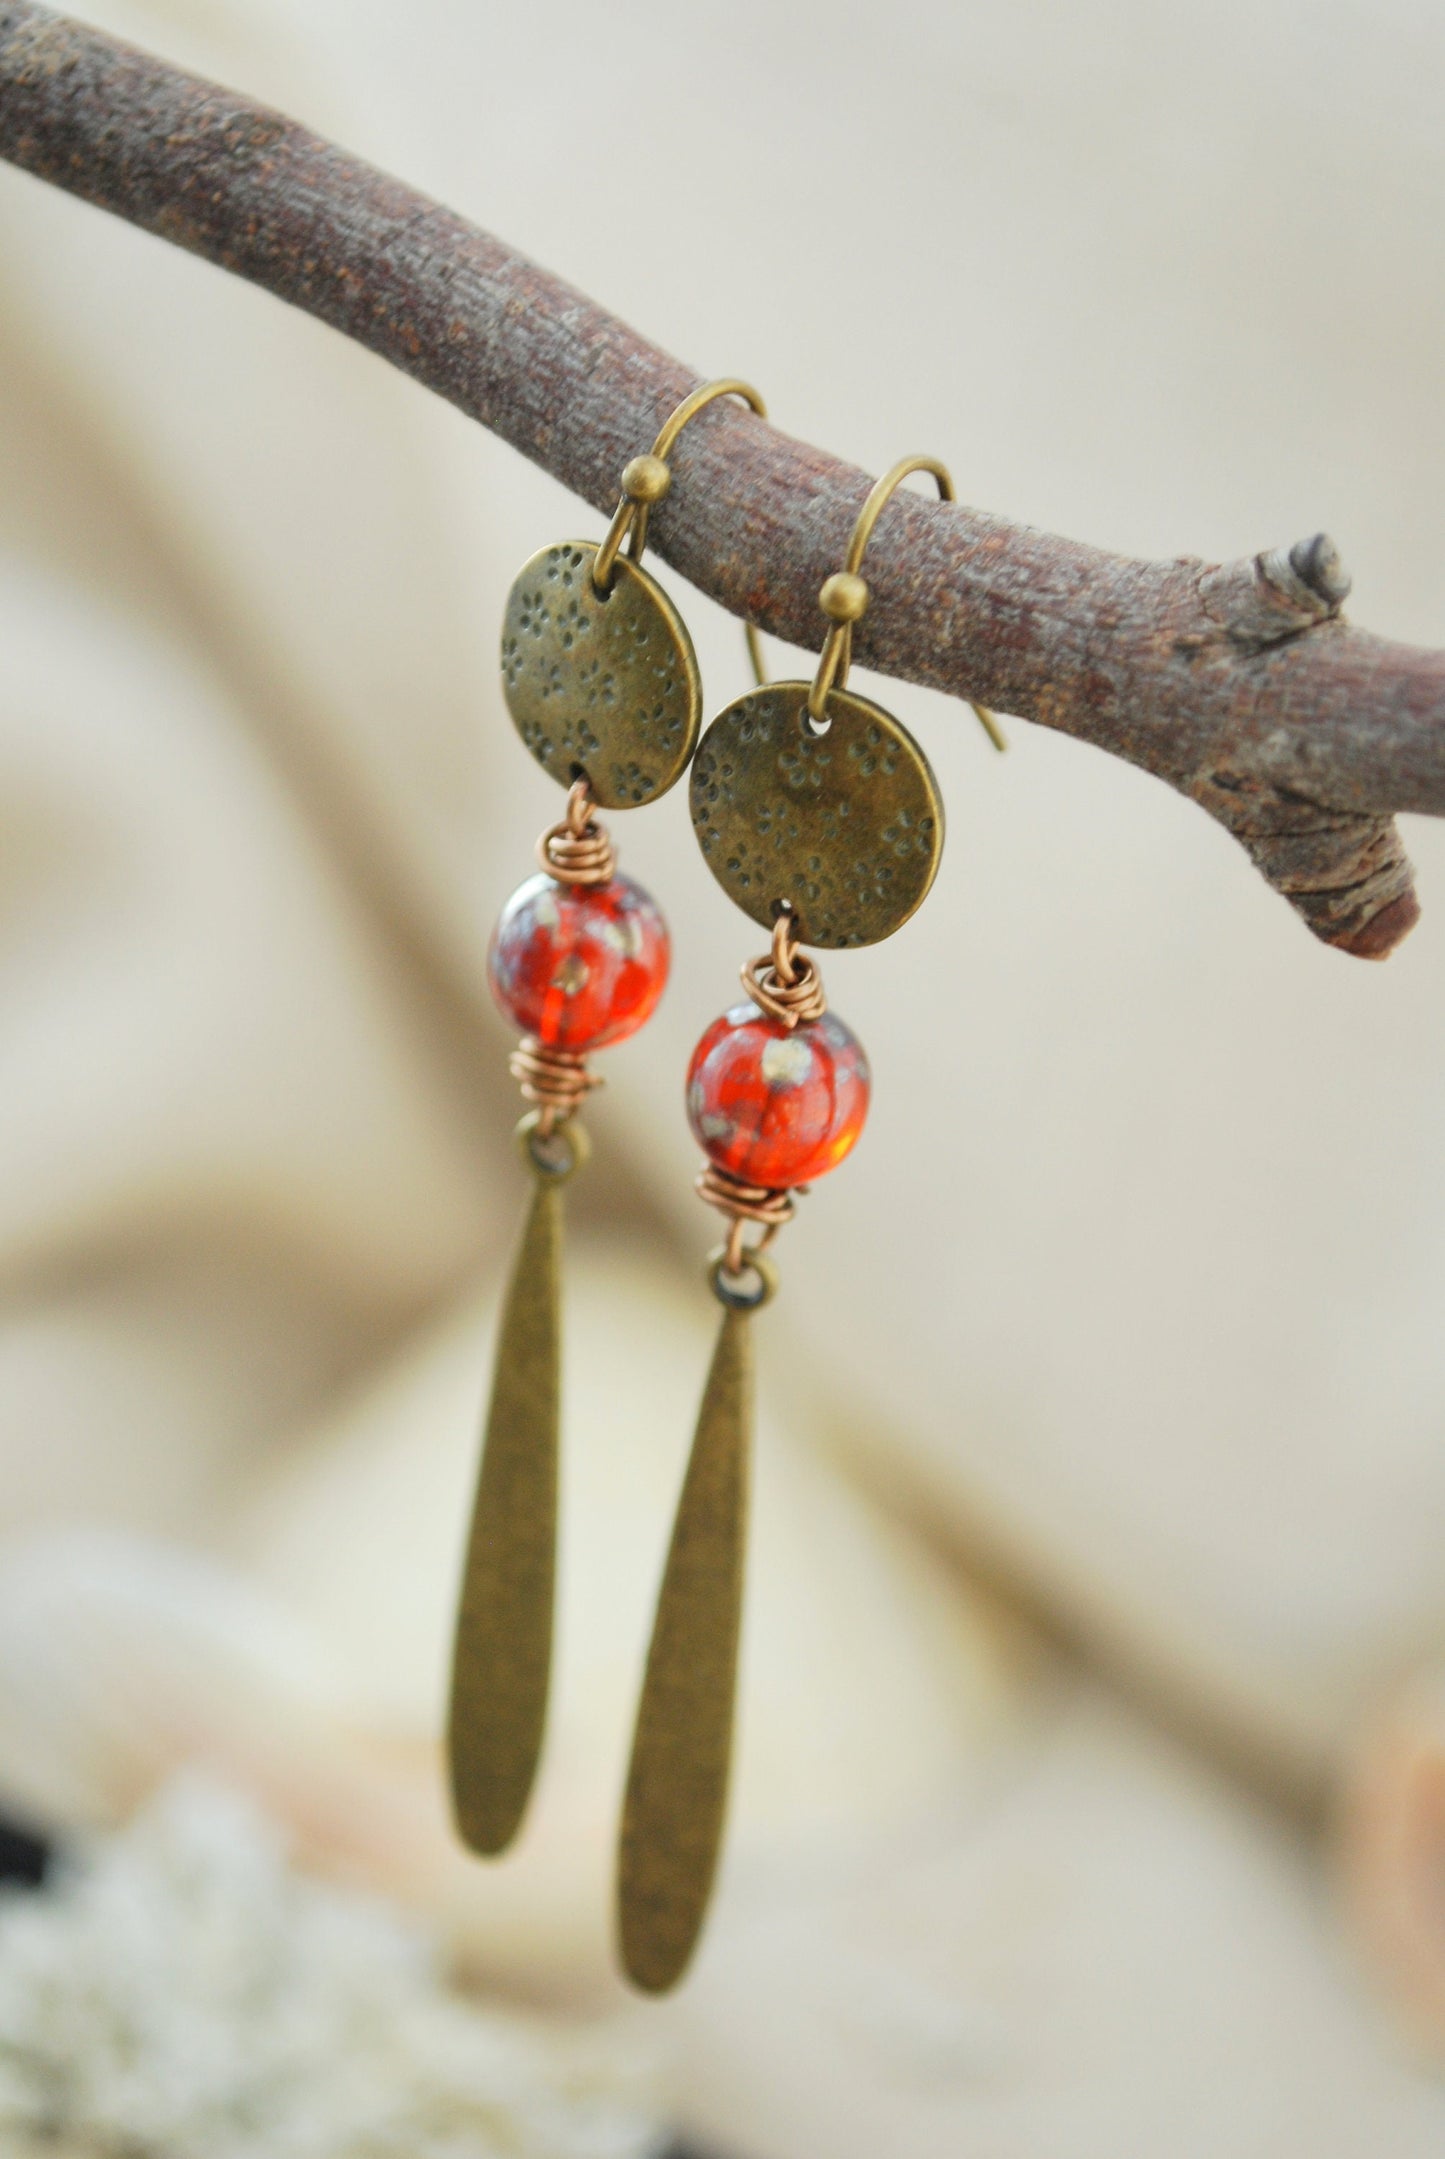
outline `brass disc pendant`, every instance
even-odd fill
[[[815,947],[838,948],[874,944],[896,931],[918,908],[933,882],[941,856],[944,820],[938,785],[922,749],[900,723],[873,702],[844,689],[829,693],[827,731],[815,733],[808,716],[809,684],[785,681],[747,693],[719,714],[698,749],[691,776],[691,813],[702,853],[725,892],[759,925],[772,926],[775,902],[787,898],[794,908],[799,939]]]
[[[701,713],[701,683],[692,641],[674,606],[649,574],[623,555],[615,559],[609,591],[599,594],[592,581],[595,543],[569,540],[543,549],[526,563],[513,584],[505,611],[501,652],[504,693],[513,720],[530,754],[564,787],[585,775],[593,803],[607,809],[631,808],[663,794],[684,772],[696,742]]]

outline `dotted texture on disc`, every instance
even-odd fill
[[[775,902],[787,898],[797,911],[800,941],[823,949],[865,945],[887,938],[915,912],[933,883],[942,850],[943,812],[935,778],[922,750],[900,723],[878,706],[846,690],[830,695],[827,733],[814,735],[807,718],[807,683],[779,683],[749,693],[725,709],[708,730],[694,759],[690,795],[692,819],[703,855],[724,890],[757,924],[771,926]]]
[[[585,773],[594,802],[606,809],[628,808],[652,800],[680,779],[694,748],[701,714],[701,685],[690,636],[672,603],[645,570],[619,556],[609,594],[601,597],[591,583],[595,544],[576,540],[545,548],[526,563],[513,584],[505,610],[501,654],[504,695],[515,726],[533,757],[564,787]]]

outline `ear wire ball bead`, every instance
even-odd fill
[[[652,898],[630,878],[619,874],[602,886],[569,885],[542,874],[529,879],[508,900],[494,932],[488,956],[488,976],[493,995],[504,1016],[547,1049],[583,1052],[621,1041],[641,1027],[655,1009],[667,981],[671,946],[665,921]]]
[[[867,608],[870,590],[862,577],[852,572],[842,571],[830,575],[821,588],[819,600],[822,611],[832,620],[839,623],[853,623],[861,619]]]
[[[686,1098],[689,1123],[700,1145],[716,1167],[749,1184],[778,1191],[811,1182],[842,1162],[861,1134],[869,1105],[870,1077],[864,1052],[852,1032],[833,1012],[790,1029],[750,1004],[741,1004],[715,1021],[698,1043],[689,1068]]]
[[[625,466],[622,477],[623,492],[628,499],[638,503],[651,505],[661,500],[668,492],[671,480],[670,468],[663,460],[650,454],[636,456]]]

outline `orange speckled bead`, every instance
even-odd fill
[[[863,1129],[870,1097],[870,1074],[860,1043],[833,1013],[790,1030],[746,1002],[716,1020],[699,1042],[689,1068],[686,1099],[690,1127],[712,1162],[745,1182],[777,1190],[808,1183],[835,1167],[850,1152]]]
[[[631,879],[619,874],[600,887],[570,885],[539,873],[518,888],[507,902],[493,935],[488,956],[488,975],[494,998],[506,1018],[547,1047],[580,1053],[623,1040],[642,1026],[656,1007],[667,981],[671,948],[665,922],[653,899]]]

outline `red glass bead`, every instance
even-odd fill
[[[618,873],[604,886],[569,885],[539,873],[517,888],[502,911],[488,951],[488,975],[494,998],[506,1018],[549,1048],[581,1052],[623,1040],[642,1026],[656,1007],[667,981],[671,948],[665,922],[653,899],[631,879]]]
[[[693,1054],[687,1081],[687,1113],[695,1136],[714,1163],[747,1183],[783,1190],[815,1179],[840,1163],[860,1137],[870,1100],[870,1075],[861,1044],[832,1012],[790,1031],[749,1002],[731,1009],[708,1028]]]

